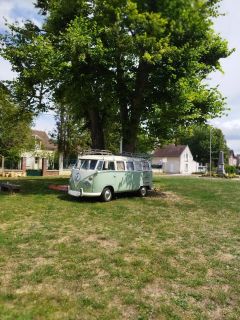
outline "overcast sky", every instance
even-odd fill
[[[211,124],[221,129],[226,137],[229,147],[234,149],[235,153],[240,153],[240,110],[239,106],[240,102],[240,92],[239,88],[240,84],[240,34],[239,30],[240,16],[240,0],[223,0],[220,6],[220,12],[224,13],[227,15],[219,17],[215,22],[215,29],[224,38],[228,40],[230,48],[235,48],[236,50],[230,57],[221,61],[222,68],[224,72],[223,74],[219,72],[209,75],[209,81],[213,87],[219,85],[219,89],[227,99],[228,106],[231,109],[225,117],[215,119],[211,121]],[[33,0],[0,0],[0,32],[5,31],[4,16],[10,23],[16,20],[21,21],[25,19],[30,19],[35,21],[35,23],[40,24],[40,19],[32,3]],[[35,122],[35,128],[42,130],[49,131],[53,129],[54,125],[54,119],[52,115],[46,114],[42,114]],[[0,80],[11,80],[14,76],[9,63],[0,57]]]

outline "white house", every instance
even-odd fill
[[[156,149],[153,155],[152,161],[153,171],[158,171],[166,173],[175,174],[190,174],[198,171],[199,164],[195,161],[193,159],[192,153],[187,145],[179,145],[177,146],[173,145],[169,145],[162,148]]]
[[[237,155],[236,157],[233,150],[230,150],[228,160],[228,164],[231,166],[237,166],[238,160]]]
[[[57,146],[52,143],[49,138],[46,132],[37,130],[32,130],[32,134],[34,138],[35,142],[35,146],[34,150],[26,152],[24,152],[21,156],[26,158],[26,169],[32,169],[36,170],[42,169],[42,158],[47,158],[48,166],[51,159],[52,161],[57,150]]]

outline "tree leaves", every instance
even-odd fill
[[[120,129],[125,150],[132,151],[136,148],[137,136],[143,125],[148,127],[149,134],[156,138],[160,135],[164,138],[171,136],[177,125],[203,122],[222,113],[225,107],[225,102],[215,87],[211,89],[203,82],[210,72],[221,69],[219,60],[230,55],[226,44],[213,30],[212,18],[218,15],[218,1],[188,0],[155,1],[151,0],[73,0],[69,1],[65,0],[38,0],[36,6],[45,16],[43,30],[36,29],[29,21],[23,28],[12,26],[11,31],[3,40],[4,45],[3,54],[12,64],[19,75],[15,84],[16,98],[30,110],[44,110],[52,106],[49,100],[65,103],[72,106],[73,113],[86,121],[93,130],[93,119],[89,112],[97,114],[98,124],[106,134],[110,121],[115,122]]]

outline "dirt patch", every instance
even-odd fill
[[[147,284],[143,290],[143,293],[144,295],[155,299],[166,295],[166,290],[164,288],[164,284],[157,280],[149,284]]]
[[[86,242],[95,242],[100,246],[107,249],[116,249],[118,246],[118,242],[113,239],[106,238],[105,236],[95,235],[97,234],[93,234],[91,235],[90,235],[83,240]]]
[[[59,238],[55,240],[51,241],[51,243],[55,245],[56,244],[68,243],[72,241],[70,240],[72,240],[70,236],[66,236]]]
[[[123,303],[119,297],[114,297],[112,301],[109,303],[109,307],[118,309],[122,316],[122,319],[128,320],[132,319],[136,319],[137,317],[137,311],[135,307],[130,305],[123,304]]]
[[[219,307],[216,308],[216,309],[210,312],[208,312],[209,318],[213,320],[219,320],[224,319],[223,310]]]
[[[148,191],[148,194],[146,198],[144,199],[149,200],[153,200],[164,199],[164,200],[176,202],[183,201],[184,199],[178,195],[172,192],[168,191],[162,191],[159,189],[155,188],[152,190]]]
[[[228,262],[234,259],[235,257],[234,255],[227,253],[219,253],[217,256],[218,259],[223,262]]]
[[[49,296],[69,296],[69,298],[72,294],[72,292],[65,287],[63,283],[48,284],[42,283],[41,284],[33,285],[25,285],[20,288],[16,289],[16,294],[30,294],[28,293],[43,294]]]
[[[8,223],[1,223],[0,226],[0,230],[4,231],[8,230],[8,229],[11,225]]]

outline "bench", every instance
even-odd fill
[[[13,184],[9,183],[0,183],[0,191],[6,191],[11,193],[11,194],[16,192],[20,192],[20,185]]]

